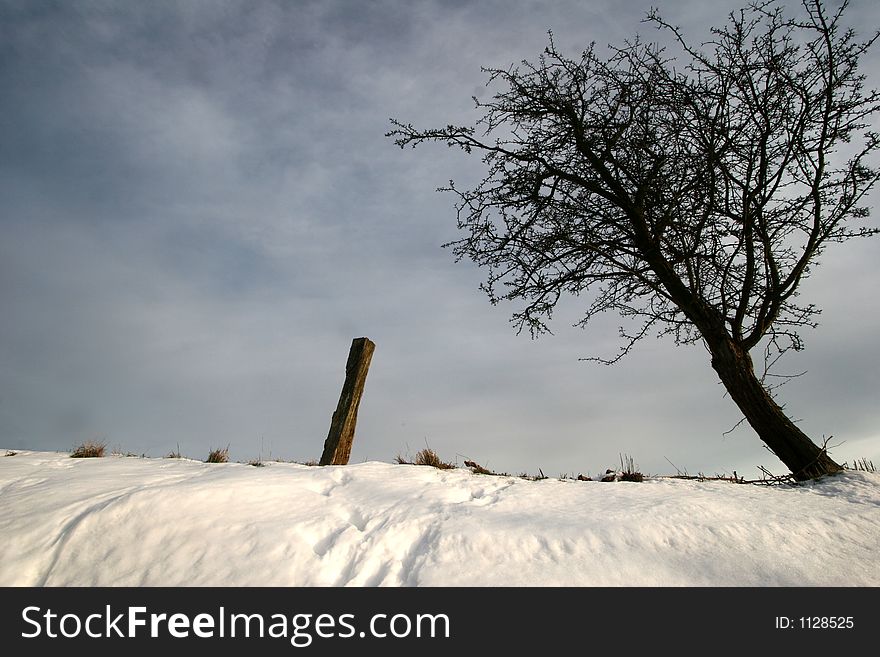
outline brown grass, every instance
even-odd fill
[[[489,469],[485,468],[474,461],[468,460],[464,461],[465,466],[471,469],[473,473],[478,474],[493,475],[498,476],[498,473],[493,472]]]
[[[82,443],[73,450],[70,455],[73,458],[99,458],[105,456],[106,448],[106,444],[101,442],[93,441],[87,441]]]
[[[395,459],[398,464],[415,465],[421,465],[433,467],[440,469],[453,469],[457,466],[448,462],[444,462],[431,448],[425,448],[416,453],[414,461],[410,461],[399,455]]]
[[[641,482],[645,481],[642,473],[638,471],[631,456],[627,455],[620,455],[621,471],[618,481]]]
[[[211,450],[205,462],[210,463],[224,463],[228,462],[228,458],[229,446],[225,448],[219,448]]]

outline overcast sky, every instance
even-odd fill
[[[688,472],[757,474],[756,466],[785,471],[746,425],[725,436],[740,416],[716,379],[705,350],[650,338],[613,369],[578,359],[616,352],[618,319],[610,317],[576,330],[577,304],[566,304],[550,335],[533,341],[507,323],[515,306],[492,307],[478,288],[484,273],[439,246],[457,236],[452,197],[433,191],[451,178],[465,185],[481,173],[479,159],[438,145],[400,151],[386,136],[390,116],[424,126],[476,121],[471,95],[489,95],[480,66],[503,66],[539,55],[552,28],[559,48],[573,55],[595,40],[602,45],[650,30],[640,22],[651,3],[697,38],[738,4],[715,1],[549,1],[49,2],[0,0],[0,447],[67,450],[86,439],[102,439],[112,448],[159,457],[175,449],[196,459],[229,444],[232,459],[319,457],[342,384],[351,339],[368,335],[377,345],[362,402],[351,462],[391,459],[429,446],[449,461],[469,459],[509,472],[594,473],[617,464],[619,453],[630,454],[644,473]],[[878,239],[874,239],[831,249],[804,289],[804,299],[824,306],[820,329],[805,333],[807,351],[786,361],[783,371],[808,371],[779,392],[789,412],[817,442],[830,435],[839,461],[868,456],[880,464]],[[859,26],[880,26],[880,10],[871,0],[856,0],[851,14]],[[879,84],[876,51],[867,63],[873,87]]]

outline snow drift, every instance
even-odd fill
[[[799,486],[761,486],[651,478],[642,483],[608,483],[550,479],[538,481],[474,474],[467,470],[370,462],[345,466],[317,467],[271,462],[261,469],[238,463],[210,464],[183,459],[109,458],[73,459],[68,454],[24,451],[0,460],[0,586],[251,586],[880,586],[880,473],[852,472]]]

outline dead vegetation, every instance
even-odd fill
[[[393,461],[398,464],[409,465],[425,465],[444,470],[458,468],[456,464],[444,460],[432,449],[428,447],[417,452],[413,459],[399,455]],[[620,455],[621,467],[620,471],[607,470],[605,476],[601,477],[599,481],[621,481],[640,482],[644,480],[644,476],[635,466],[632,457]],[[550,478],[538,467],[538,474],[529,474],[524,472],[517,475],[506,472],[497,472],[481,465],[473,460],[466,459],[462,464],[474,474],[503,477],[514,477],[531,481],[541,481]],[[572,475],[560,475],[559,479],[585,482],[593,481],[592,477],[579,473],[576,477]]]
[[[399,454],[395,460],[397,464],[416,465],[420,465],[434,467],[442,470],[453,469],[457,467],[455,464],[443,461],[435,451],[430,448],[425,448],[416,453],[414,460],[410,461]]]
[[[229,447],[228,444],[226,448],[219,448],[211,450],[205,462],[208,463],[227,463],[229,459],[228,457],[229,451]]]
[[[129,451],[125,451],[120,447],[115,447],[111,452],[111,456],[115,457],[126,458],[147,458],[146,452],[139,454]]]
[[[499,476],[499,474],[491,471],[483,467],[475,462],[467,459],[464,463],[466,467],[468,467],[476,474],[494,475]]]
[[[73,458],[100,458],[105,456],[106,450],[106,443],[95,441],[85,441],[75,448],[70,455]]]
[[[619,455],[621,467],[618,478],[619,481],[636,482],[644,482],[644,477],[643,475],[634,464],[633,456],[620,454]]]
[[[843,464],[846,469],[857,471],[862,471],[872,473],[876,472],[876,469],[872,461],[864,457],[860,459],[855,459],[852,466],[849,466],[847,462]]]
[[[795,485],[802,483],[791,473],[776,475],[763,466],[758,466],[761,476],[757,479],[747,479],[736,472],[708,475],[701,472],[694,475],[680,469],[666,458],[676,471],[675,475],[655,475],[660,478],[700,481],[719,481],[741,484],[770,485]],[[557,479],[583,482],[617,482],[643,482],[647,478],[639,469],[631,455],[620,453],[619,458],[619,469],[609,469],[595,478],[584,474],[561,474]],[[445,461],[430,446],[418,451],[413,458],[398,455],[393,461],[398,464],[427,466],[442,470],[459,469],[458,462]],[[538,481],[549,479],[539,467],[538,474],[499,472],[483,466],[473,460],[465,459],[462,464],[474,474],[503,477],[514,477],[530,481]],[[107,454],[106,442],[93,440],[84,442],[72,450],[70,456],[74,458],[100,458]],[[842,465],[846,470],[876,473],[876,467],[872,460],[864,457]],[[212,449],[205,460],[206,463],[229,463],[229,444],[224,448]],[[111,455],[146,458],[146,454],[137,454],[114,449]],[[255,467],[263,467],[268,463],[261,457],[244,462]],[[320,465],[316,460],[291,460],[287,462],[310,466]],[[167,454],[165,458],[183,459],[178,443],[177,449]],[[15,456],[19,451],[7,450],[5,456]],[[269,461],[286,462],[279,458],[270,458]]]

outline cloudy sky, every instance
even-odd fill
[[[740,417],[716,380],[705,350],[649,339],[613,369],[578,359],[616,352],[618,319],[607,316],[586,331],[569,326],[577,319],[577,303],[567,304],[549,336],[533,341],[507,323],[515,307],[492,307],[477,288],[484,275],[469,262],[457,262],[441,244],[457,237],[452,197],[433,191],[452,178],[466,186],[481,173],[479,159],[439,146],[400,150],[386,137],[390,116],[425,126],[474,122],[473,95],[487,97],[481,66],[502,66],[540,54],[551,28],[562,51],[575,54],[593,40],[605,45],[648,30],[640,21],[651,4],[696,36],[736,6],[728,2],[583,0],[232,2],[58,2],[0,1],[0,447],[65,450],[93,438],[113,448],[160,457],[175,449],[196,459],[229,444],[232,459],[319,457],[338,398],[351,339],[368,335],[377,345],[361,408],[352,461],[387,460],[430,446],[448,460],[472,459],[494,469],[515,472],[596,473],[630,453],[644,472],[756,472],[757,465],[784,470],[746,425],[724,436]],[[784,363],[788,372],[808,371],[780,391],[789,411],[816,441],[831,435],[838,461],[867,456],[880,463],[878,239],[833,248],[804,288],[805,299],[824,306],[820,329],[806,333],[807,350]],[[859,25],[880,25],[880,12],[870,0],[855,0],[851,15]],[[880,84],[877,52],[866,63],[874,86]]]

